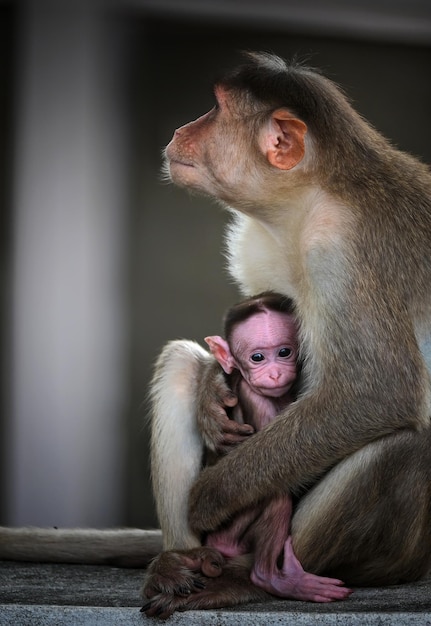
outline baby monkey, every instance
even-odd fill
[[[250,424],[256,432],[267,426],[289,404],[295,400],[298,374],[300,369],[298,362],[298,331],[291,301],[284,296],[270,291],[243,301],[229,309],[224,320],[224,338],[217,336],[206,337],[205,341],[227,376],[231,388],[238,398],[238,404],[232,409],[230,417],[237,422]],[[208,534],[205,539],[206,545],[215,548],[228,558],[253,552],[254,560],[250,577],[255,585],[274,595],[302,600],[327,601],[342,599],[351,593],[340,580],[322,577],[305,572],[294,553],[289,532],[292,513],[292,499],[290,495],[281,494],[270,499],[263,498],[258,504],[241,513],[222,529]],[[205,424],[200,424],[201,428],[205,429]]]
[[[294,398],[294,391],[292,387],[297,377],[297,329],[291,301],[284,296],[271,292],[267,292],[242,301],[229,309],[224,318],[224,338],[217,336],[210,336],[205,338],[211,352],[228,376],[231,389],[240,399],[240,403],[233,410],[231,417],[237,421],[243,421],[253,426],[258,431],[271,422]]]

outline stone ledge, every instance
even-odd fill
[[[0,609],[0,623],[4,626],[77,626],[143,626],[147,624],[165,624],[169,626],[294,626],[429,626],[431,622],[431,614],[401,612],[391,613],[350,613],[340,612],[328,614],[289,611],[247,610],[235,610],[229,613],[225,610],[211,611],[193,611],[175,614],[167,620],[159,622],[141,615],[135,608],[78,607],[3,605]]]
[[[431,626],[431,579],[412,584],[381,588],[357,589],[348,600],[338,603],[320,604],[283,600],[245,605],[236,608],[207,611],[193,611],[176,614],[164,622],[148,619],[139,612],[141,587],[143,576],[142,570],[136,570],[99,566],[44,564],[32,564],[0,561],[0,625],[5,626],[116,626],[123,624],[129,626],[142,626],[146,623],[153,624],[219,626],[250,626],[287,624],[296,626]]]

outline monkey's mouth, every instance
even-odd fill
[[[174,166],[187,167],[193,167],[193,164],[184,160],[177,154],[177,150],[173,147],[172,142],[166,146],[165,151],[165,157],[168,162],[170,167]]]
[[[172,165],[176,166],[180,165],[179,166],[192,168],[194,167],[192,163],[187,163],[183,161],[180,161],[176,159],[169,159],[169,165],[172,166]]]
[[[291,387],[291,383],[285,385],[270,387],[264,387],[266,388],[261,387],[260,390],[261,394],[268,397],[280,397],[285,394],[289,391]]]

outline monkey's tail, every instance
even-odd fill
[[[162,534],[160,530],[121,529],[109,530],[87,529],[64,529],[27,527],[21,528],[12,528],[0,527],[0,560],[6,560],[51,563],[94,564],[108,564],[123,567],[146,567],[150,561],[162,551]]]

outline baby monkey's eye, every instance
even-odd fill
[[[264,360],[265,358],[263,354],[261,353],[255,353],[251,356],[251,360],[254,362],[260,362]]]
[[[290,348],[285,347],[280,349],[278,355],[283,358],[289,358],[292,354],[293,350]]]

